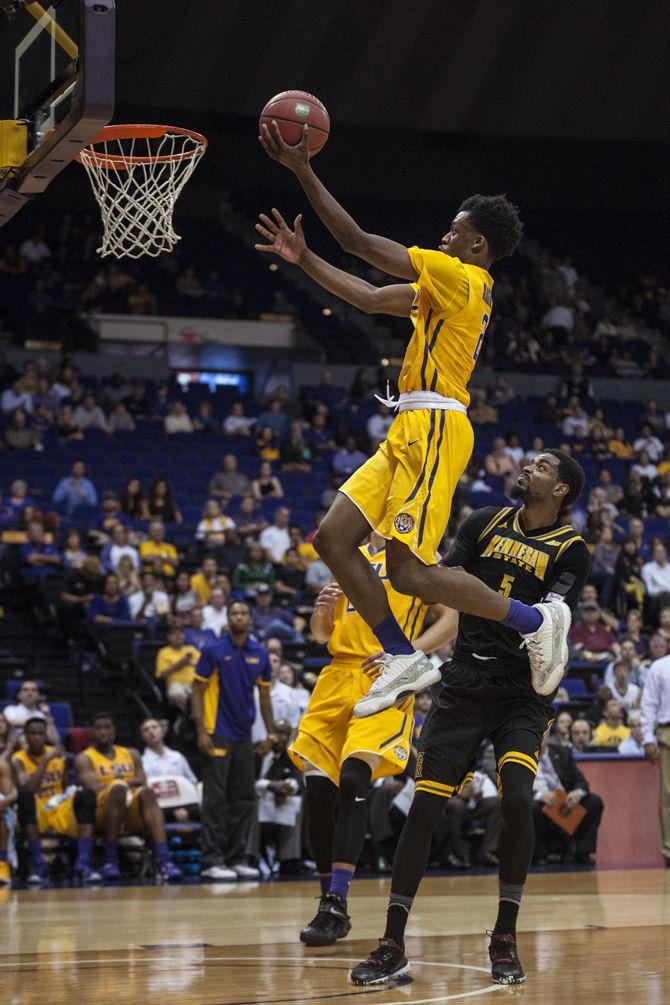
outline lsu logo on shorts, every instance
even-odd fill
[[[407,513],[399,513],[394,520],[395,529],[402,534],[408,534],[414,529],[415,521],[411,515]]]
[[[394,747],[394,753],[397,759],[402,762],[406,761],[408,757],[407,751],[403,747],[398,745]]]

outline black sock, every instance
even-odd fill
[[[494,934],[509,934],[516,935],[516,923],[519,910],[523,887],[514,887],[501,881],[500,884],[500,897],[497,917],[494,928]]]
[[[411,806],[408,817],[400,837],[394,858],[393,871],[385,937],[393,939],[402,948],[404,944],[404,933],[413,901],[428,863],[433,832],[438,819],[444,810],[444,799],[440,796],[417,791]]]

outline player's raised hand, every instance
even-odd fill
[[[255,244],[255,249],[262,252],[270,252],[291,263],[297,264],[307,248],[302,228],[300,213],[295,219],[293,232],[289,227],[278,210],[273,208],[271,217],[263,213],[259,214],[259,222],[255,226],[256,231],[270,243],[266,244]]]
[[[271,158],[295,173],[308,165],[310,157],[309,144],[309,128],[305,123],[301,140],[297,145],[291,146],[284,141],[276,121],[272,120],[270,128],[265,123],[261,126],[259,140],[266,154]]]

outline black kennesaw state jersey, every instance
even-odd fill
[[[590,555],[586,544],[572,526],[560,520],[550,527],[538,528],[527,534],[522,529],[520,521],[521,508],[505,508],[485,507],[471,514],[460,527],[443,565],[463,568],[496,592],[530,605],[546,599],[563,599],[573,612],[590,571]],[[518,632],[500,623],[461,613],[454,659],[481,665],[488,660],[492,669],[529,669],[527,653]]]

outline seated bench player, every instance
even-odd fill
[[[179,881],[182,877],[181,871],[171,861],[167,846],[164,817],[153,792],[148,786],[139,753],[136,749],[115,745],[116,730],[112,717],[107,711],[96,714],[91,727],[92,744],[78,755],[75,763],[81,785],[97,794],[96,826],[104,835],[105,861],[101,871],[103,879],[116,880],[121,878],[118,862],[118,842],[121,832],[140,834],[148,833],[153,841],[159,875],[166,881]]]
[[[27,841],[31,862],[28,883],[42,885],[48,878],[48,867],[42,852],[40,835],[49,832],[77,839],[77,856],[74,867],[74,876],[86,883],[100,882],[101,876],[91,866],[96,800],[94,791],[78,789],[75,793],[68,789],[68,771],[62,746],[47,745],[47,724],[42,717],[27,719],[23,732],[26,748],[16,751],[10,760],[17,791],[18,823]]]

